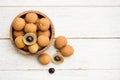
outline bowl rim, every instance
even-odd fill
[[[19,17],[21,17],[21,16],[26,14],[29,13],[35,13],[39,15],[41,15],[46,18],[49,19],[51,27],[51,36],[49,45],[45,47],[41,50],[35,53],[35,54],[39,55],[46,51],[51,45],[54,39],[55,31],[54,26],[52,22],[48,16],[41,12],[36,10],[26,10],[28,11],[24,11],[18,14],[13,20],[10,26],[10,29],[9,34],[10,40],[16,50],[21,53],[27,55],[32,55],[28,50],[28,52],[18,48],[17,47],[15,44],[14,40],[13,39],[13,25],[12,25],[14,20]]]

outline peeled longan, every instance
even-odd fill
[[[57,53],[53,55],[52,62],[56,64],[60,64],[64,62],[64,57],[60,54],[62,53]]]
[[[74,50],[72,46],[68,45],[65,46],[65,47],[61,49],[61,54],[65,57],[71,56],[73,54]]]
[[[50,30],[46,30],[48,31],[38,31],[38,36],[43,35],[50,37]]]
[[[42,18],[37,21],[39,29],[42,31],[45,31],[49,29],[50,25],[50,21],[46,18]]]
[[[27,24],[26,23],[24,30],[26,33],[35,33],[37,29],[37,26],[35,24],[31,23]]]
[[[30,52],[31,53],[36,53],[38,50],[39,49],[39,45],[36,43],[28,47],[28,49]]]
[[[15,37],[22,36],[25,34],[24,31],[14,31],[13,34]]]
[[[45,53],[41,55],[38,57],[39,62],[44,65],[46,65],[50,63],[51,59],[51,57],[47,54]]]
[[[24,48],[25,45],[23,41],[23,36],[17,36],[19,37],[15,38],[15,43],[18,48]]]
[[[38,44],[42,47],[44,47],[50,44],[48,43],[50,42],[48,37],[43,35],[42,35],[38,37]]]
[[[18,31],[22,30],[24,28],[25,24],[25,20],[22,18],[17,18],[13,21],[13,25],[12,23],[14,29]]]
[[[67,45],[67,40],[64,36],[60,36],[56,38],[55,43],[55,47],[58,49],[60,49]]]
[[[37,21],[38,17],[39,16],[35,13],[27,13],[25,17],[25,20],[29,23],[35,23]]]

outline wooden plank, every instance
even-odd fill
[[[45,66],[41,65],[37,60],[37,56],[25,56],[17,52],[13,47],[9,40],[0,40],[0,45],[1,43],[0,50],[0,70],[12,70],[31,69],[47,69],[51,67],[53,67],[57,69],[88,69],[92,70],[101,69],[120,69],[120,49],[120,40],[118,39],[68,39],[68,43],[72,45],[74,47],[75,51],[73,56],[66,58],[65,59],[64,63],[59,65],[56,65],[52,63],[48,64],[50,65]],[[54,47],[52,46],[45,52],[47,53],[51,55],[51,56],[56,53],[56,51]]]
[[[85,70],[81,71],[67,70],[68,71],[64,70],[56,70],[56,71],[55,73],[51,75],[52,74],[49,74],[47,70],[43,71],[0,71],[0,79],[3,80],[15,80],[15,79],[19,80],[23,79],[21,80],[64,80],[68,79],[75,80],[119,80],[120,78],[120,70]]]
[[[30,9],[37,10],[38,10],[45,13],[47,15],[48,15],[53,22],[55,26],[56,34],[56,36],[61,35],[65,35],[67,37],[71,38],[90,37],[120,37],[120,18],[120,14],[119,7],[85,7],[0,7],[1,12],[0,13],[1,16],[0,21],[1,26],[0,33],[0,38],[8,38],[9,36],[9,28],[12,21],[14,17],[20,13],[21,12],[27,10],[32,10]]]
[[[1,0],[0,2],[0,6],[87,6],[92,5],[103,6],[103,5],[107,6],[105,5],[110,6],[108,5],[112,6],[115,5],[119,5],[120,3],[120,1],[118,0],[90,0],[92,1],[88,0],[73,0],[75,1],[71,0],[57,0],[59,1],[55,0],[11,0],[13,1],[7,0]]]

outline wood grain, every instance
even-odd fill
[[[52,21],[55,27],[55,34],[56,36],[63,35],[69,38],[73,38],[90,37],[104,37],[120,37],[120,14],[119,7],[85,7],[0,7],[1,12],[0,13],[1,16],[0,21],[1,26],[0,33],[0,38],[9,38],[9,29],[12,21],[16,15],[17,15],[23,11],[27,10],[31,10],[31,9],[40,11],[49,16]]]
[[[41,65],[37,60],[37,56],[26,56],[19,53],[14,49],[9,40],[0,40],[0,45],[1,43],[0,50],[0,57],[1,55],[0,62],[0,70],[15,70],[36,69],[48,69],[49,67],[53,67],[57,69],[80,69],[96,70],[101,69],[99,70],[105,69],[109,70],[118,69],[120,70],[120,49],[120,40],[118,39],[68,39],[68,43],[72,45],[74,47],[75,51],[73,56],[66,58],[65,59],[64,63],[60,65],[55,65],[52,63],[46,66]],[[51,56],[56,53],[56,51],[52,45],[46,52],[47,53],[51,55]]]
[[[23,79],[28,80],[68,80],[66,79],[75,80],[120,80],[120,75],[119,77],[120,73],[120,70],[111,70],[113,71],[109,70],[83,70],[85,71],[81,70],[76,71],[72,70],[71,71],[65,70],[56,70],[56,72],[55,73],[51,75],[52,74],[49,74],[47,70],[42,70],[44,71],[0,71],[0,79],[3,80],[16,80],[14,79],[21,80],[25,80]]]
[[[13,1],[7,0],[1,0],[0,2],[0,6],[92,6],[90,5],[95,6],[113,6],[120,5],[120,0],[73,0],[75,1],[71,0],[11,0]]]

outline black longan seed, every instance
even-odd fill
[[[55,70],[54,68],[50,68],[49,71],[50,74],[52,74],[56,71]]]
[[[33,37],[31,36],[29,36],[25,39],[29,42],[32,42],[33,41]]]
[[[59,61],[62,59],[58,56],[56,56],[55,55],[54,60]]]

